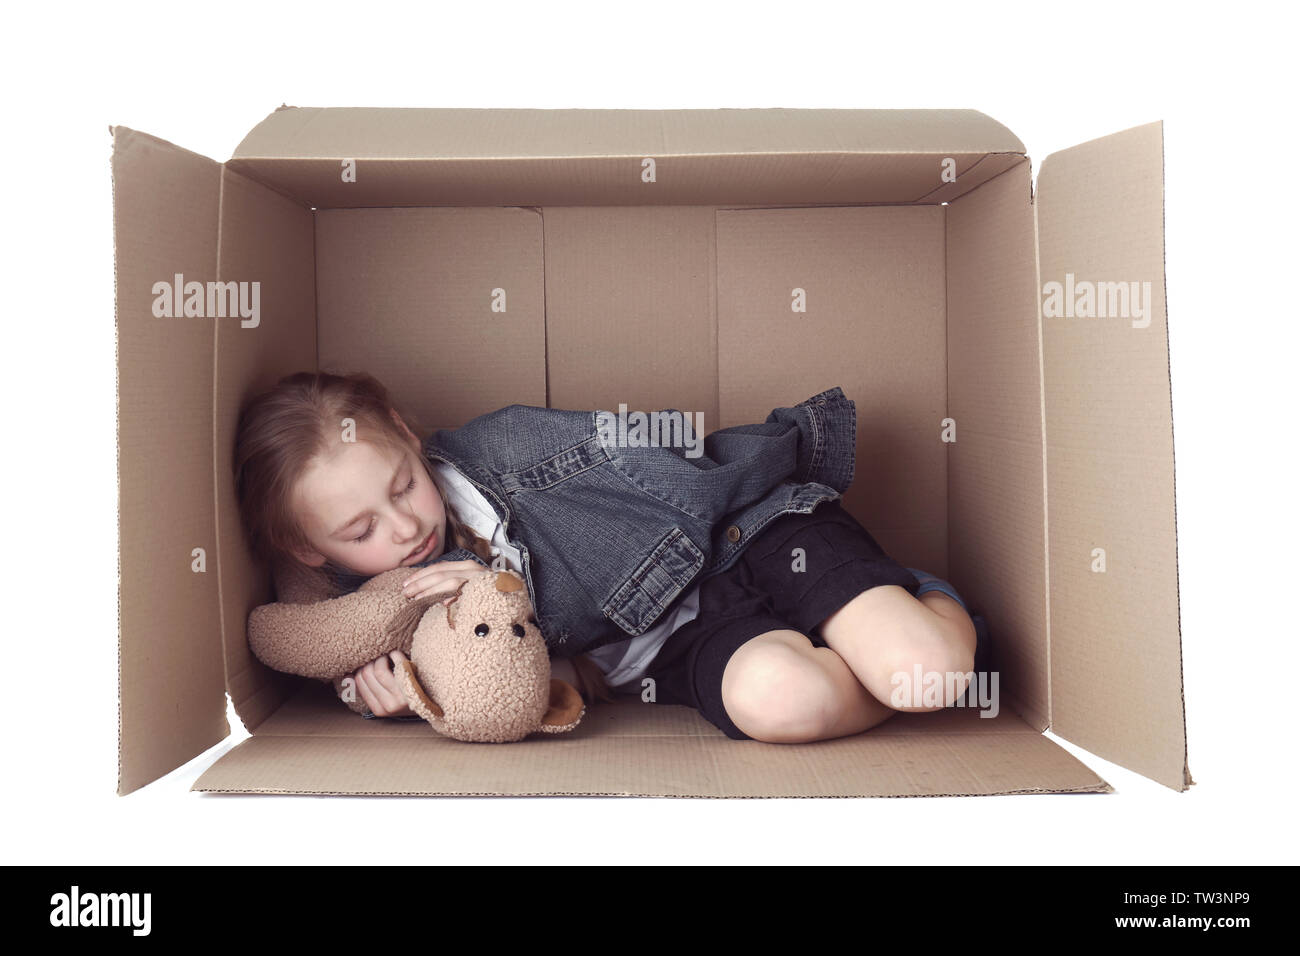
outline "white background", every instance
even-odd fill
[[[314,3],[284,12],[264,2],[196,6],[107,4],[53,13],[25,3],[6,11],[3,273],[5,303],[3,563],[8,586],[2,862],[69,864],[169,862],[500,862],[508,860],[924,863],[1295,862],[1293,692],[1296,673],[1295,453],[1296,163],[1293,27],[1273,19],[1283,5],[1168,6],[1090,3],[1058,12],[1033,5],[915,4],[911,13],[805,1],[792,4],[502,4],[480,13],[446,7]],[[278,105],[608,108],[823,107],[976,107],[1019,134],[1036,166],[1052,151],[1153,120],[1165,120],[1168,301],[1175,427],[1182,634],[1189,760],[1196,786],[1180,794],[1059,741],[1118,789],[1110,795],[848,800],[420,799],[205,796],[187,790],[200,773],[245,735],[235,736],[143,790],[117,797],[116,517],[110,124],[123,124],[223,161],[250,128]]]

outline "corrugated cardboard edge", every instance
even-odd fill
[[[118,306],[118,255],[116,219],[110,227],[113,250],[114,369],[115,385],[115,491],[114,495],[115,525],[117,536],[116,560],[117,582],[116,588],[117,596],[117,779],[115,793],[123,795],[123,735],[122,676],[122,590],[121,466],[120,429],[121,410],[120,391],[120,314]],[[110,206],[116,215],[116,179],[114,167],[114,157],[116,141],[116,127],[110,123],[108,127],[110,137],[109,164],[111,195]]]
[[[1047,675],[1047,712],[1044,716],[1046,723],[1046,728],[1050,730],[1052,709],[1051,684],[1051,653],[1052,643],[1051,620],[1051,571],[1050,554],[1051,550],[1049,485],[1047,451],[1046,373],[1044,359],[1043,323],[1040,304],[1036,302],[1039,388],[1040,437],[1042,452],[1042,492],[1043,564],[1046,583],[1044,601]],[[1029,186],[1032,215],[1035,292],[1036,297],[1041,293],[1042,283],[1038,210],[1036,192],[1037,178],[1030,168]]]
[[[509,793],[485,791],[479,792],[451,792],[429,791],[416,794],[394,791],[366,791],[362,792],[319,790],[236,789],[190,788],[198,792],[214,794],[330,796],[378,796],[415,798],[434,797],[573,797],[600,796],[648,799],[710,799],[755,800],[797,799],[810,800],[833,799],[909,799],[939,797],[980,797],[1085,793],[1113,793],[1114,788],[1104,782],[1095,787],[1049,789],[1045,788],[1021,789],[982,793],[954,791],[925,794],[847,795],[834,794],[818,795],[741,795],[717,796],[705,794],[649,794],[608,791],[544,791]]]
[[[1196,784],[1190,772],[1188,760],[1185,682],[1185,671],[1183,663],[1181,612],[1181,586],[1177,562],[1175,563],[1177,595],[1176,603],[1178,632],[1180,636],[1179,645],[1180,685],[1183,717],[1184,757],[1184,790]],[[1165,287],[1163,294],[1166,314],[1166,327],[1168,331],[1168,320],[1167,225],[1165,175],[1167,166],[1162,122],[1161,126],[1162,230],[1162,271]],[[1175,558],[1179,553],[1178,549],[1176,444],[1174,432],[1174,411],[1172,399],[1172,347],[1167,349],[1167,372],[1169,376],[1171,391],[1170,444],[1174,457],[1172,470],[1173,492]]]

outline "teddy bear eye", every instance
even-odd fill
[[[525,630],[521,625],[517,623],[512,623],[512,629],[513,633],[518,637],[522,638],[525,634]]]
[[[490,627],[485,623],[480,623],[475,629],[475,634],[480,637],[484,637],[489,633]]]

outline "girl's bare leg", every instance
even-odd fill
[[[795,630],[772,630],[750,639],[735,651],[723,672],[722,701],[733,723],[752,738],[770,743],[800,743],[858,734],[886,720],[897,712],[878,701],[862,684],[842,658],[830,647],[814,647],[808,637]]]
[[[821,624],[821,635],[876,700],[889,707],[895,686],[894,676],[900,672],[912,675],[918,663],[922,673],[965,675],[973,670],[977,637],[973,622],[960,604],[941,592],[931,590],[917,599],[900,586],[882,585],[862,592]],[[967,687],[968,681],[963,676],[954,678],[951,695],[945,693],[943,707],[951,706]],[[939,706],[898,706],[901,711],[931,711]]]

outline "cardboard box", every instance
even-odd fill
[[[252,736],[215,763],[192,787],[205,792],[336,794],[582,794],[692,796],[910,796],[1111,791],[1109,784],[1043,734],[1045,730],[1179,791],[1188,788],[1178,607],[1171,399],[1164,297],[1162,124],[1144,125],[1050,155],[1034,184],[1022,142],[976,110],[721,110],[327,109],[281,107],[253,129],[223,165],[131,128],[113,127],[120,489],[120,795],[145,785],[227,737],[226,694]],[[707,431],[763,419],[769,411],[838,384],[858,405],[857,477],[844,502],[897,561],[944,576],[990,621],[999,681],[996,717],[971,707],[898,715],[862,735],[798,746],[731,740],[689,708],[628,700],[594,707],[574,734],[483,746],[438,738],[425,723],[363,720],[334,700],[328,686],[271,671],[250,655],[244,630],[249,610],[273,597],[267,570],[252,563],[240,530],[230,467],[237,413],[244,399],[292,370],[369,370],[436,428],[514,403],[575,409],[700,409]],[[155,284],[234,283],[225,312],[201,296],[169,318]],[[493,290],[506,290],[507,312],[492,312]]]

